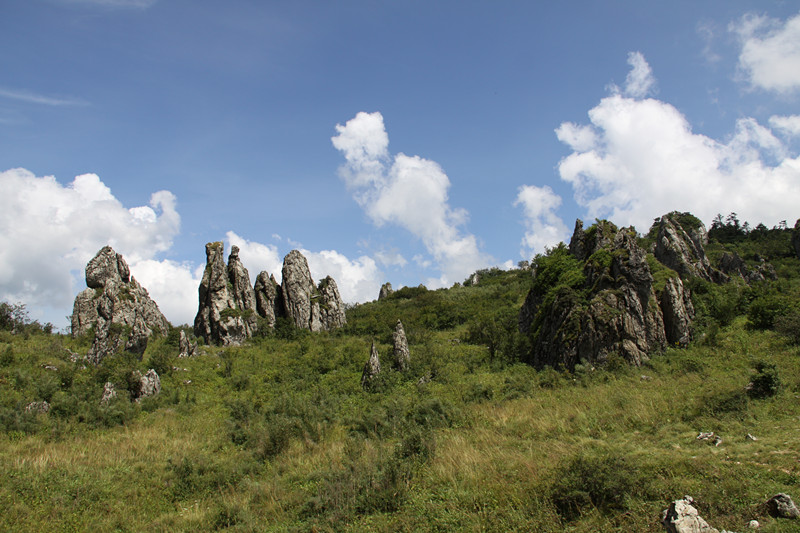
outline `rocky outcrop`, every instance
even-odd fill
[[[237,247],[232,248],[228,267],[225,266],[223,256],[224,250],[222,242],[215,242],[206,244],[206,266],[199,288],[199,307],[194,323],[194,331],[196,336],[204,338],[205,342],[226,345],[236,345],[241,343],[255,332],[257,326],[255,314],[255,295],[249,287],[248,273],[239,260]]]
[[[28,413],[41,414],[45,414],[49,412],[50,408],[50,404],[46,401],[35,401],[25,405],[24,412]]]
[[[708,524],[699,514],[696,508],[691,504],[695,503],[691,497],[687,496],[684,499],[673,501],[667,510],[663,510],[661,522],[665,530],[669,533],[719,533],[719,531]]]
[[[735,252],[731,253],[725,252],[721,257],[718,264],[720,271],[729,276],[739,276],[749,284],[767,280],[777,280],[777,274],[773,266],[760,257],[756,257],[757,264],[753,267],[749,267],[743,259]]]
[[[320,321],[322,329],[327,331],[342,327],[346,325],[346,320],[345,307],[339,292],[336,282],[331,276],[327,276],[318,285],[317,290],[319,297],[319,305]]]
[[[784,493],[779,493],[769,499],[766,503],[767,510],[771,516],[778,518],[796,519],[800,518],[800,512],[790,496]]]
[[[190,342],[185,332],[186,331],[181,330],[179,340],[179,358],[186,358],[194,356],[197,349],[197,343]]]
[[[692,277],[698,277],[707,281],[720,282],[726,281],[727,276],[711,266],[703,248],[708,242],[708,235],[704,226],[701,222],[691,215],[673,212],[669,214],[662,216],[658,223],[657,235],[654,250],[655,259],[676,272],[683,278]],[[682,219],[687,228],[681,224]]]
[[[134,389],[131,391],[132,399],[138,402],[145,398],[154,396],[160,393],[161,389],[161,382],[159,377],[154,369],[149,369],[145,375],[142,375],[140,371],[136,370],[133,373],[131,377],[131,381],[134,385]]]
[[[329,276],[322,280],[318,287],[314,285],[306,259],[298,250],[292,250],[284,259],[282,271],[282,281],[281,290],[284,314],[297,328],[315,331],[331,330],[344,326],[346,322],[344,306],[335,281]]]
[[[319,307],[315,297],[316,289],[312,279],[306,258],[298,250],[292,250],[284,259],[282,270],[282,290],[284,314],[297,328],[318,331],[322,328],[319,322]]]
[[[379,301],[384,299],[391,295],[394,291],[390,282],[386,282],[381,286],[378,298]]]
[[[148,339],[154,332],[165,335],[169,332],[169,323],[145,289],[131,276],[129,267],[122,256],[114,251],[109,245],[102,248],[88,264],[85,273],[88,288],[76,296],[71,322],[73,336],[85,334],[93,328],[95,336],[88,358],[96,364],[104,358],[117,350],[125,339],[125,349],[141,355],[146,348]]]
[[[362,373],[361,384],[363,388],[368,390],[381,371],[381,367],[377,348],[373,340],[371,347],[369,359],[366,363]]]
[[[103,405],[108,404],[112,399],[116,398],[117,394],[114,384],[110,382],[106,382],[104,385],[103,391],[100,402]]]
[[[410,354],[406,335],[401,321],[398,319],[395,330],[393,334],[393,345],[394,367],[400,371],[404,371],[408,369],[410,362]]]
[[[611,355],[617,355],[637,366],[648,359],[648,353],[665,348],[669,344],[687,344],[692,336],[690,327],[694,313],[688,291],[677,276],[668,277],[664,287],[657,287],[647,260],[647,254],[637,243],[637,235],[633,228],[618,228],[609,222],[601,221],[584,231],[579,219],[568,250],[562,248],[556,251],[564,259],[558,265],[534,269],[534,287],[529,293],[519,315],[520,330],[532,334],[533,347],[531,355],[534,366],[572,369],[579,362],[604,363]]]
[[[679,277],[672,277],[667,280],[660,299],[660,307],[663,314],[664,327],[667,343],[672,346],[686,347],[691,340],[691,326],[696,314],[688,291]]]
[[[276,282],[275,278],[266,271],[262,271],[256,278],[254,290],[256,301],[256,309],[259,316],[265,318],[269,327],[274,328],[277,318],[283,315],[283,311],[282,294],[280,285]]]

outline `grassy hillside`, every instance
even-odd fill
[[[796,531],[799,524],[769,518],[760,504],[779,491],[800,499],[800,348],[797,344],[800,261],[791,256],[787,230],[777,230],[760,245],[746,232],[713,241],[712,254],[736,248],[747,262],[759,254],[773,263],[781,279],[751,286],[736,281],[724,286],[694,283],[697,337],[690,347],[656,354],[640,369],[612,359],[604,369],[578,365],[572,374],[548,368],[538,372],[525,363],[529,340],[516,331],[517,312],[532,282],[530,270],[482,271],[478,283],[441,290],[402,288],[387,299],[350,308],[344,331],[311,335],[280,323],[277,330],[238,348],[200,347],[201,357],[176,359],[178,331],[150,343],[142,361],[126,355],[106,359],[98,368],[71,361],[70,353],[86,353],[89,341],[57,335],[23,320],[2,322],[0,350],[0,531],[187,531],[227,529],[237,531],[661,531],[660,512],[673,500],[691,494],[702,516],[716,528],[742,531],[753,517],[762,522],[762,531]],[[164,388],[158,397],[131,404],[123,390],[132,369],[157,368]],[[409,337],[412,365],[406,374],[390,370],[391,333],[399,317]],[[384,370],[370,391],[362,390],[359,379],[373,339],[378,345]],[[118,384],[119,397],[103,407],[99,401],[106,380]],[[49,413],[25,413],[26,404],[47,400]],[[702,430],[722,436],[721,445],[695,439]]]

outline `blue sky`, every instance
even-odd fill
[[[102,245],[111,244],[128,259],[133,272],[174,324],[193,321],[206,241],[238,245],[252,279],[263,269],[279,277],[282,258],[293,248],[304,250],[316,279],[333,274],[347,302],[374,300],[381,284],[449,286],[481,267],[513,265],[569,237],[576,218],[604,218],[645,231],[654,218],[672,210],[693,211],[708,224],[716,213],[738,212],[740,219],[771,226],[800,217],[800,10],[794,2],[745,1],[671,2],[373,1],[301,2],[178,0],[0,0],[0,299],[26,302],[33,317],[64,326],[75,294],[84,288],[83,267]]]

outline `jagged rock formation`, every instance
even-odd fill
[[[188,339],[186,335],[185,331],[181,330],[179,340],[179,358],[186,358],[194,356],[197,349],[197,343],[191,343]]]
[[[274,328],[277,318],[283,315],[282,293],[280,285],[276,282],[275,278],[266,271],[263,271],[257,276],[254,289],[256,301],[256,308],[258,315],[265,318],[269,327]]]
[[[394,291],[390,282],[386,282],[381,286],[378,298],[379,301],[384,299],[391,295]]]
[[[223,243],[218,242],[206,244],[207,264],[199,290],[199,307],[194,326],[195,334],[210,343],[229,345],[239,344],[254,334],[258,327],[258,316],[265,318],[266,327],[274,328],[278,318],[286,317],[295,327],[316,332],[335,329],[346,325],[345,308],[335,281],[329,276],[315,286],[305,257],[298,250],[293,250],[285,257],[282,270],[282,285],[278,285],[274,277],[267,272],[260,272],[252,289],[249,285],[249,273],[238,258],[239,247],[232,246],[227,268],[223,264]]]
[[[659,220],[654,253],[656,259],[669,268],[677,272],[683,278],[694,276],[708,281],[719,282],[727,281],[727,276],[712,267],[705,253],[704,246],[708,244],[708,235],[703,223],[691,215],[674,212],[663,216]]]
[[[696,508],[692,505],[694,502],[692,498],[688,496],[683,499],[673,501],[668,509],[663,511],[661,523],[668,533],[719,533],[719,531],[708,524],[699,514]]]
[[[319,318],[319,303],[315,297],[316,289],[312,279],[306,258],[298,250],[291,250],[284,259],[282,270],[282,283],[283,307],[285,316],[291,320],[297,328],[319,332],[322,328]]]
[[[725,275],[732,276],[738,275],[749,284],[755,282],[777,279],[777,274],[773,266],[761,258],[757,257],[759,264],[753,268],[748,267],[744,260],[738,254],[725,252],[719,260],[719,268]]]
[[[547,272],[534,271],[534,286],[528,295],[519,316],[520,329],[532,335],[533,347],[531,355],[532,363],[539,368],[546,366],[572,368],[580,362],[604,363],[613,353],[637,366],[647,359],[650,352],[663,349],[667,344],[687,344],[691,337],[690,327],[694,314],[688,290],[676,274],[665,269],[660,276],[661,282],[656,284],[647,259],[647,254],[637,243],[637,235],[633,228],[618,228],[609,222],[601,221],[584,232],[580,219],[577,224],[568,251],[563,248],[557,251],[564,263],[570,266],[559,265]],[[554,275],[567,277],[563,279],[550,279]]]
[[[114,384],[111,382],[106,382],[104,385],[103,391],[100,402],[102,404],[107,404],[118,395],[117,394]]]
[[[378,352],[374,340],[371,346],[370,356],[366,363],[362,373],[361,384],[363,388],[368,389],[371,385],[376,377],[381,373],[381,367]]]
[[[320,322],[323,330],[330,330],[339,328],[346,325],[345,307],[340,295],[335,281],[331,276],[327,276],[318,284]]]
[[[403,326],[400,320],[398,319],[395,330],[393,334],[393,343],[394,367],[401,371],[407,370],[410,363],[410,354],[407,340]]]
[[[194,331],[196,336],[204,338],[207,343],[215,343],[225,345],[238,345],[255,332],[257,326],[255,314],[255,295],[249,287],[249,275],[238,257],[238,248],[234,246],[229,257],[229,264],[226,269],[223,258],[224,249],[221,241],[206,244],[207,264],[199,288],[199,308],[194,323]]]
[[[315,288],[306,259],[298,250],[292,250],[284,259],[282,271],[282,282],[281,289],[284,315],[298,328],[314,331],[330,330],[346,325],[344,305],[335,282],[329,275]]]
[[[149,369],[144,376],[137,370],[134,371],[131,377],[131,382],[135,384],[135,388],[131,391],[132,399],[138,402],[145,398],[157,395],[161,390],[161,384],[160,379],[157,373],[154,369]]]
[[[166,335],[169,330],[169,323],[145,289],[130,274],[130,270],[124,258],[109,246],[104,246],[86,266],[86,281],[88,288],[77,295],[74,304],[71,322],[73,336],[83,335],[94,327],[95,338],[87,359],[97,364],[106,356],[116,351],[122,342],[121,336],[124,328],[111,328],[114,324],[130,328],[125,348],[133,353],[142,354],[146,347],[149,336],[154,332]]]
[[[795,224],[792,234],[791,241],[793,247],[798,258],[800,258],[800,219],[798,219]]]

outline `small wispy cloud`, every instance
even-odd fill
[[[81,99],[68,97],[54,97],[35,93],[23,90],[17,90],[0,87],[0,97],[36,104],[52,106],[86,106],[90,104],[86,101]]]
[[[73,4],[92,5],[110,8],[124,8],[145,9],[150,7],[155,4],[158,0],[60,0],[66,4]]]

